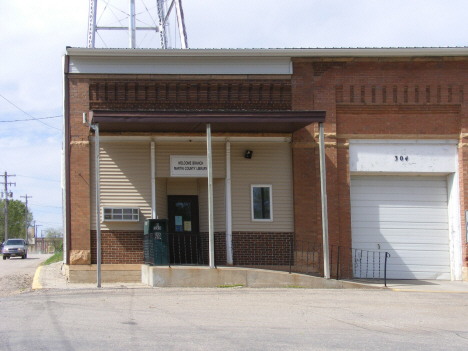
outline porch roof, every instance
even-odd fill
[[[194,110],[160,111],[112,111],[94,110],[89,112],[92,123],[99,123],[100,132],[165,132],[198,133],[206,132],[206,124],[210,122],[212,132],[217,133],[292,133],[313,123],[324,123],[326,111],[254,111],[238,110],[234,111]]]

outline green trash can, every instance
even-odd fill
[[[168,240],[167,227],[168,219],[149,219],[144,221],[144,244],[144,249],[145,263],[147,262],[153,265],[169,265],[169,249]]]

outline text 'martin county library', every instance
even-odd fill
[[[331,255],[333,247],[389,253],[387,275],[391,279],[427,279],[468,280],[468,261],[465,204],[468,194],[468,99],[463,98],[468,81],[468,48],[276,49],[201,49],[179,50],[67,48],[64,63],[65,180],[64,185],[66,262],[70,271],[98,263],[96,231],[101,233],[101,262],[108,267],[124,268],[144,264],[144,224],[147,219],[167,219],[167,233],[186,236],[198,242],[189,254],[197,255],[208,246],[209,232],[213,234],[216,265],[286,265],[293,249],[294,263],[304,249],[291,242],[323,246],[323,223],[328,226],[328,245]],[[170,250],[176,255],[188,248],[172,239]],[[326,204],[327,221],[322,222],[322,202]],[[95,163],[95,143],[99,148],[99,163]],[[324,150],[324,167],[320,165],[320,150]],[[321,194],[321,185],[325,182],[327,191]],[[316,273],[323,276],[323,266]]]

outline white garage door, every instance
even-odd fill
[[[353,248],[377,251],[387,251],[392,256],[388,259],[387,274],[388,279],[450,279],[449,235],[448,229],[447,188],[446,177],[394,176],[351,176],[351,206],[352,242]]]

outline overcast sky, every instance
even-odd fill
[[[60,227],[62,222],[60,177],[61,173],[62,125],[62,112],[62,58],[66,46],[83,47],[87,46],[88,0],[0,0],[0,173],[17,174],[7,180],[17,184],[11,188],[16,200],[25,195],[32,196],[29,202],[40,231],[51,227]],[[190,48],[373,47],[417,47],[468,46],[468,0],[354,0],[182,0]],[[118,25],[119,21],[125,25],[128,0],[98,0],[99,25]],[[104,33],[95,41],[98,47],[126,47],[128,40],[125,33],[108,36]],[[159,46],[159,37],[153,33],[141,33],[137,38],[138,47]],[[136,0],[136,13],[155,10],[155,0]],[[138,25],[152,24],[156,16],[154,12],[151,17],[142,13]],[[181,47],[174,39],[174,21],[170,20],[172,47]],[[106,12],[102,12],[106,2],[110,2]],[[33,117],[46,119],[25,121]]]

